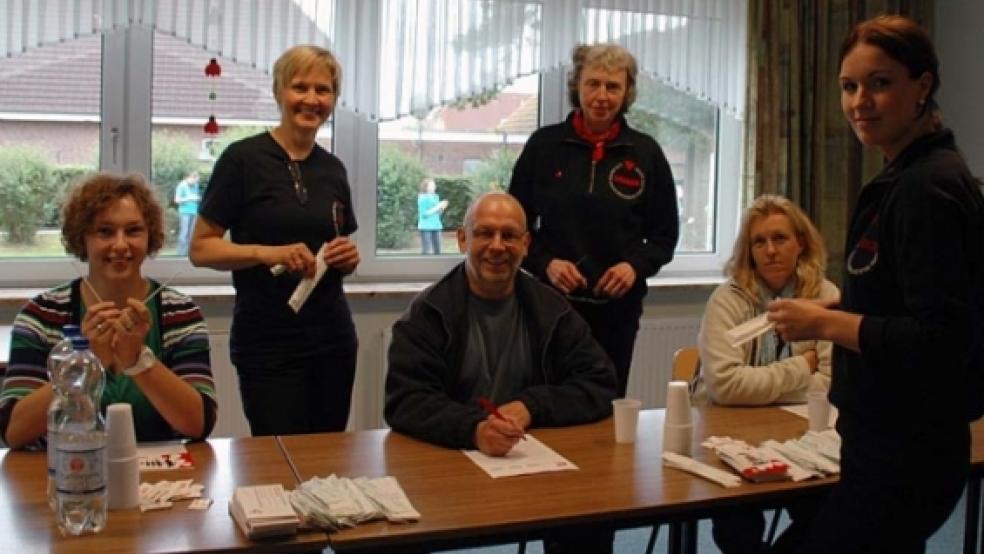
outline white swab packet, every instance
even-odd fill
[[[733,328],[725,333],[732,347],[737,347],[753,339],[774,328],[774,323],[768,321],[766,312],[759,315]]]
[[[663,452],[662,457],[666,465],[691,473],[709,480],[727,488],[738,487],[741,483],[741,478],[731,473],[721,470],[688,457],[671,452]]]
[[[328,267],[324,260],[324,253],[327,243],[323,243],[315,256],[316,262],[316,268],[314,277],[306,277],[299,282],[297,287],[287,302],[297,314],[306,302],[314,288],[316,287],[326,272]]]

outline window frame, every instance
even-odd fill
[[[137,24],[103,33],[100,130],[100,169],[149,175],[151,166],[153,29]],[[335,110],[333,136],[345,136],[350,140],[334,141],[334,151],[348,170],[359,229],[354,238],[363,259],[350,281],[418,281],[436,279],[461,261],[462,256],[376,255],[376,209],[379,124],[373,114],[354,113],[342,98]],[[744,122],[719,108],[713,237],[711,253],[676,253],[672,262],[660,270],[659,276],[678,277],[720,275],[737,231],[741,202]],[[335,18],[337,53],[343,62],[360,68],[371,68],[378,58],[380,28],[378,12],[358,10],[363,22],[358,32],[342,24],[356,8],[340,2]],[[6,260],[0,287],[47,287],[75,277],[80,263],[66,256],[58,258],[31,258]],[[187,259],[167,258],[147,260],[143,274],[178,284],[231,284],[230,272],[193,267]],[[540,72],[539,127],[563,121],[568,112],[565,68],[552,68]],[[378,98],[378,81],[369,69],[358,76],[354,94]],[[560,30],[577,26],[552,25],[544,27],[541,49],[569,39],[559,36]],[[557,15],[547,2],[541,16],[545,18]],[[356,52],[345,52],[346,47],[357,44]]]

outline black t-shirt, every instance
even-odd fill
[[[308,198],[304,205],[299,201],[289,167],[290,157],[267,131],[231,144],[217,160],[198,213],[208,220],[229,230],[232,242],[242,244],[281,245],[303,241],[313,253],[336,236],[336,224],[341,235],[347,236],[357,229],[345,168],[337,157],[316,145],[307,158],[298,162]],[[233,271],[233,283],[237,293],[232,331],[232,347],[235,355],[273,355],[302,346],[306,349],[352,344],[355,339],[354,325],[342,292],[340,272],[329,269],[299,313],[295,314],[287,302],[302,277],[286,273],[274,278],[267,266],[257,265],[250,268]]]

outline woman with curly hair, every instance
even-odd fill
[[[203,440],[214,426],[217,408],[210,364],[208,334],[200,311],[190,298],[141,275],[142,263],[161,249],[164,239],[162,207],[141,176],[100,173],[90,176],[74,188],[63,206],[62,240],[68,253],[89,264],[86,276],[58,286],[31,299],[18,314],[13,324],[9,364],[0,393],[0,435],[11,448],[41,446],[46,433],[47,411],[53,397],[46,364],[49,352],[63,338],[62,325],[77,324],[106,370],[106,385],[102,398],[102,408],[121,401],[131,404],[138,441],[156,441],[184,437]]]

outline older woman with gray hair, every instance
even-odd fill
[[[638,331],[647,279],[672,259],[679,232],[677,204],[674,181],[665,155],[652,137],[629,127],[624,116],[636,97],[637,63],[625,48],[614,44],[578,45],[572,55],[573,68],[568,80],[569,98],[574,109],[564,122],[539,129],[530,137],[515,166],[509,190],[525,209],[533,239],[524,268],[565,294],[578,312],[588,321],[593,334],[612,359],[617,369],[619,397],[625,395],[635,339]]]

